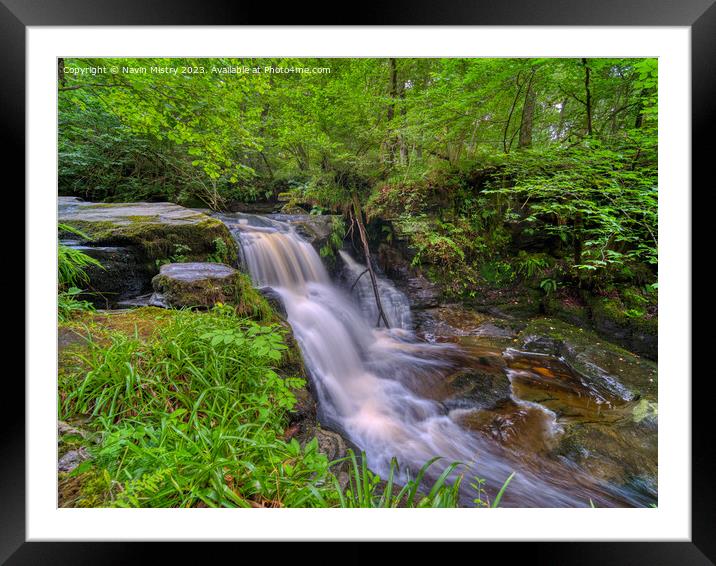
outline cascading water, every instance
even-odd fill
[[[335,427],[366,453],[370,467],[385,478],[393,457],[397,458],[403,474],[408,471],[413,474],[427,461],[436,456],[443,457],[442,469],[453,460],[477,465],[467,476],[478,475],[491,487],[499,487],[512,471],[518,471],[503,502],[523,506],[584,506],[588,500],[584,493],[574,494],[574,482],[586,484],[595,501],[614,503],[615,497],[592,481],[553,463],[541,461],[531,467],[524,465],[523,457],[490,442],[488,438],[465,428],[458,423],[462,409],[448,410],[445,405],[425,394],[426,389],[454,369],[462,353],[453,344],[431,344],[418,341],[410,331],[374,328],[377,315],[367,274],[356,286],[357,298],[333,284],[318,255],[311,245],[299,237],[288,224],[263,217],[238,214],[221,217],[239,241],[244,262],[257,287],[270,287],[279,294],[317,392],[320,418],[327,425]],[[410,313],[406,298],[387,282],[383,281],[379,286],[392,326],[410,329]],[[521,403],[517,409],[540,424],[548,436],[555,425],[554,414],[533,403]],[[356,277],[365,269],[343,253],[348,271]],[[467,488],[462,501],[469,504],[474,493]],[[428,476],[433,478],[442,470],[436,463]]]
[[[375,323],[378,319],[378,310],[374,295],[374,291],[365,266],[357,262],[347,253],[343,251],[338,252],[345,265],[345,271],[348,276],[348,281],[350,293],[355,295],[360,309],[368,321]],[[409,302],[405,294],[394,287],[391,282],[383,278],[378,278],[377,283],[383,309],[391,326],[408,330],[412,329],[412,320]]]

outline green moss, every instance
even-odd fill
[[[86,233],[90,238],[89,243],[96,245],[130,245],[140,247],[149,261],[165,259],[171,256],[177,245],[187,246],[192,250],[187,255],[188,261],[206,261],[208,257],[215,252],[214,240],[221,239],[227,247],[227,261],[232,264],[238,259],[238,252],[236,244],[229,231],[223,223],[217,219],[207,217],[196,222],[186,223],[170,223],[160,222],[156,216],[127,216],[126,222],[71,220],[66,223]]]
[[[569,323],[582,326],[590,324],[590,311],[588,306],[553,296],[548,296],[543,299],[545,312],[547,314]]]
[[[157,222],[160,218],[156,215],[133,215],[127,217],[132,223]]]
[[[642,310],[642,314],[624,304],[619,298],[606,298],[597,298],[591,302],[592,314],[595,321],[604,321],[615,324],[622,328],[636,331],[652,335],[658,334],[658,316],[647,316]]]
[[[93,467],[88,471],[77,475],[71,473],[58,475],[58,503],[60,507],[69,507],[90,508],[103,507],[107,505],[111,498],[112,483],[111,478],[106,470]]]
[[[232,303],[237,295],[235,277],[227,277],[223,279],[205,279],[194,281],[183,281],[160,274],[153,279],[153,285],[155,289],[163,294],[169,303],[175,308],[192,307],[199,307],[206,308],[218,303]]]
[[[236,306],[237,315],[245,316],[249,316],[257,320],[267,322],[279,322],[281,319],[265,297],[260,294],[254,287],[249,277],[243,273],[238,273],[235,282],[235,292],[232,303]]]

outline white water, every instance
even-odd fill
[[[445,376],[454,364],[456,346],[418,342],[410,332],[402,329],[375,329],[376,311],[370,310],[368,294],[362,289],[357,299],[332,283],[316,251],[286,224],[250,215],[222,217],[239,241],[245,263],[257,287],[271,287],[282,299],[290,323],[317,391],[320,418],[326,424],[336,427],[366,454],[370,468],[385,478],[393,456],[400,462],[402,479],[406,471],[414,474],[429,458],[443,456],[442,464],[433,466],[427,477],[434,478],[450,462],[478,463],[463,483],[465,503],[473,494],[468,487],[473,474],[480,475],[494,491],[519,465],[519,461],[497,448],[484,437],[466,430],[455,421],[442,404],[418,394]],[[545,467],[536,473],[526,469],[520,470],[507,491],[521,506],[581,506],[587,499],[564,490],[569,483],[550,477],[550,471]],[[410,317],[408,301],[386,281],[379,287],[393,325],[410,328]],[[343,258],[351,272],[357,276],[364,269],[345,254]]]
[[[348,288],[351,295],[356,297],[360,309],[366,319],[374,324],[378,321],[378,310],[369,274],[365,272],[366,266],[355,261],[347,252],[338,251],[345,265]],[[409,301],[405,294],[400,291],[388,280],[384,278],[378,278],[377,281],[382,307],[391,327],[409,330],[413,327]]]

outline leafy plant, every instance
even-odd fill
[[[516,259],[516,272],[522,276],[530,279],[545,269],[549,266],[549,261],[544,255],[530,254],[523,251],[520,251]]]
[[[217,238],[213,240],[214,250],[215,251],[207,256],[207,261],[211,262],[220,263],[229,263],[229,250],[227,245],[225,241],[221,238]]]
[[[550,278],[545,278],[540,283],[540,288],[544,291],[547,296],[554,294],[558,288],[558,283],[556,279]]]
[[[88,301],[79,297],[83,292],[78,286],[90,283],[86,270],[92,266],[104,269],[99,261],[76,248],[60,243],[58,247],[58,320],[63,321],[68,320],[73,313],[94,310],[93,305]],[[76,235],[84,239],[88,239],[87,235],[81,231],[67,224],[59,224],[59,231]]]
[[[189,260],[187,254],[191,252],[191,247],[187,245],[183,244],[174,244],[174,253],[168,258],[155,260],[155,263],[158,269],[163,265],[174,263],[185,263]]]

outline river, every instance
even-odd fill
[[[503,506],[540,507],[643,506],[655,503],[655,427],[631,418],[638,402],[619,393],[619,380],[607,375],[612,383],[589,383],[560,357],[517,349],[507,340],[482,339],[478,336],[445,335],[438,337],[417,333],[408,298],[383,276],[379,278],[379,291],[391,328],[376,328],[377,312],[368,275],[358,278],[366,267],[343,251],[343,281],[331,279],[316,250],[287,223],[266,217],[236,213],[220,215],[238,241],[244,263],[257,287],[271,287],[281,298],[316,392],[319,418],[323,425],[336,430],[365,452],[370,468],[385,478],[394,456],[400,464],[401,478],[414,475],[426,461],[436,456],[443,458],[429,469],[428,482],[453,460],[464,463],[456,473],[463,473],[461,501],[470,506],[476,494],[470,485],[472,476],[478,476],[492,495],[513,471],[515,475],[503,499]],[[623,452],[644,460],[650,470],[640,478],[620,470],[610,475],[609,466],[618,465]],[[565,448],[565,426],[570,430],[571,452]],[[572,434],[573,426],[580,426],[581,436]]]

